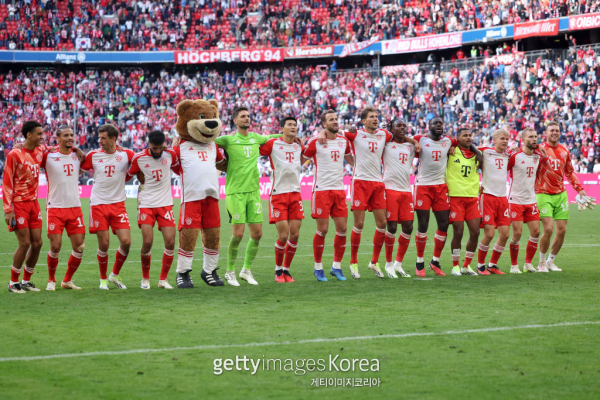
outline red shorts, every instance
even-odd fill
[[[269,201],[269,223],[273,224],[280,221],[295,220],[300,220],[304,219],[304,214],[302,198],[300,192],[289,192],[270,196]]]
[[[185,229],[207,229],[220,227],[220,213],[218,204],[218,200],[212,197],[206,197],[205,199],[186,202],[181,204],[180,215],[178,230]]]
[[[433,211],[444,211],[450,209],[450,202],[448,192],[448,188],[446,184],[442,184],[436,185],[415,186],[414,193],[414,199],[415,209],[420,210],[428,210],[433,209]]]
[[[502,226],[510,226],[509,208],[508,199],[505,197],[498,197],[488,194],[481,194],[480,199],[480,207],[482,210],[482,220],[481,225],[494,225],[495,227]]]
[[[386,199],[387,217],[387,221],[397,222],[410,221],[414,221],[414,207],[412,193],[410,192],[402,192],[394,190],[386,190]]]
[[[156,221],[158,223],[158,228],[160,231],[162,227],[175,227],[176,224],[174,219],[174,215],[172,210],[172,206],[165,206],[167,207],[149,208],[144,208],[138,209],[138,227],[141,228],[141,225],[149,225],[154,227]]]
[[[55,234],[62,235],[64,229],[66,228],[67,234],[69,236],[76,234],[85,234],[85,229],[84,220],[81,207],[75,207],[71,208],[53,208],[47,209],[47,225],[48,235]]]
[[[381,182],[366,181],[353,179],[352,181],[351,200],[351,210],[367,210],[369,211],[382,209],[386,209],[385,185]]]
[[[451,210],[449,222],[451,223],[456,221],[458,222],[462,222],[481,218],[481,213],[479,203],[479,198],[475,197],[450,197],[450,210]]]
[[[344,190],[327,190],[325,191],[317,191],[313,192],[311,204],[311,215],[313,219],[322,218],[327,218],[331,215],[333,217],[348,217],[348,211],[346,201],[346,194]]]
[[[13,205],[13,210],[15,215],[16,225],[13,229],[9,224],[9,232],[12,232],[17,229],[41,229],[43,226],[41,211],[39,204],[37,200],[30,200],[32,201],[14,202]]]
[[[514,204],[510,203],[509,206],[510,211],[511,221],[522,221],[526,223],[533,221],[540,221],[540,218],[537,203],[530,204],[528,205]]]
[[[107,231],[110,227],[114,235],[116,230],[126,229],[130,229],[129,219],[124,202],[117,202],[119,203],[96,205],[90,207],[89,231],[92,235],[100,231]]]

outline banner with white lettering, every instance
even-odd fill
[[[342,52],[339,56],[341,58],[345,57],[350,54],[357,52],[366,48],[379,41],[379,37],[375,36],[376,37],[373,37],[367,41],[360,42],[356,43],[351,43],[344,45]]]
[[[283,49],[278,48],[274,49],[245,49],[223,50],[175,51],[175,64],[203,64],[221,62],[281,62],[284,58]]]
[[[593,14],[586,14],[571,16],[569,18],[569,30],[573,31],[574,30],[578,30],[591,29],[600,27],[600,13],[595,13]]]
[[[334,55],[334,51],[335,47],[333,45],[329,46],[315,46],[295,47],[287,48],[285,51],[285,59],[298,58],[308,58],[327,57],[331,57]]]
[[[519,39],[531,37],[544,36],[554,36],[558,35],[559,29],[559,19],[550,19],[552,20],[536,21],[519,24],[515,24],[514,29],[514,39]]]
[[[389,54],[408,53],[433,50],[447,48],[460,47],[462,44],[462,33],[451,33],[453,34],[437,35],[406,39],[387,40],[382,42],[382,54],[386,55]]]

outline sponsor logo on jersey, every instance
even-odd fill
[[[55,160],[55,161],[59,162],[60,160],[61,159],[57,157]]]
[[[525,164],[525,161],[522,161],[521,164]]]
[[[280,145],[279,150],[283,150],[283,146],[281,146]]]
[[[48,227],[50,231],[51,229],[51,231],[55,229],[55,225],[56,224],[52,223],[51,224],[50,223]]]
[[[103,161],[104,160],[100,159],[99,163],[103,163]]]
[[[150,167],[148,163],[147,165],[146,163],[145,168],[149,168]]]

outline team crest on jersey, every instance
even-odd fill
[[[38,219],[41,220],[42,220],[42,217],[41,210],[38,215]]]
[[[144,213],[140,215],[140,219],[143,221],[145,221],[147,217],[148,216]]]
[[[165,166],[166,166],[168,162],[166,158],[162,158],[161,160],[161,164]]]
[[[318,215],[322,214],[322,209],[321,208],[317,208],[316,212],[317,212]]]
[[[360,206],[361,203],[360,200],[356,200],[355,199],[354,204],[356,207]]]
[[[280,216],[280,211],[276,210],[275,212],[274,210],[274,214],[273,212],[275,218],[279,218]]]
[[[75,153],[71,153],[71,157],[73,161],[77,161],[78,158],[76,154]]]
[[[254,144],[255,142],[256,141],[252,138],[249,140],[251,144]]]
[[[207,144],[209,145],[207,147],[209,151],[213,151],[211,150],[213,149],[211,144]]]
[[[455,218],[456,216],[456,212],[452,212],[451,214],[451,218]]]
[[[123,159],[121,155],[117,155],[115,158],[116,162],[119,162],[120,163]]]
[[[486,222],[490,220],[490,216],[489,215],[485,215],[484,219]]]
[[[293,150],[298,150],[299,146],[298,145],[294,143],[293,148],[295,149]]]
[[[417,203],[418,206],[422,206],[423,202],[422,200],[418,200]]]
[[[94,221],[94,225],[97,229],[99,226],[99,221]]]
[[[511,214],[513,219],[517,217],[517,213],[516,212],[512,212]]]
[[[50,231],[54,230],[55,229],[55,225],[54,223],[50,223],[48,227]]]
[[[25,220],[24,217],[19,217],[17,221],[19,225],[20,225],[24,224]]]
[[[391,216],[391,212],[388,211],[387,214],[387,215],[388,220]]]
[[[233,216],[234,220],[238,220],[240,219],[240,215],[239,213],[235,213]]]
[[[547,208],[544,208],[541,210],[543,214],[546,214],[547,212]]]
[[[188,217],[188,218],[185,219],[185,221],[187,225],[191,225],[192,223],[192,219]]]
[[[443,148],[446,148],[447,144],[446,142],[442,142],[441,144]]]

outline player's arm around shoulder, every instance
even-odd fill
[[[217,171],[218,170],[227,173],[228,165],[228,159],[224,157],[222,152],[218,145],[216,147],[216,160],[215,162]]]
[[[233,135],[223,135],[221,136],[220,136],[215,139],[215,143],[222,148],[226,150],[227,150],[229,146],[229,142],[232,136]]]

